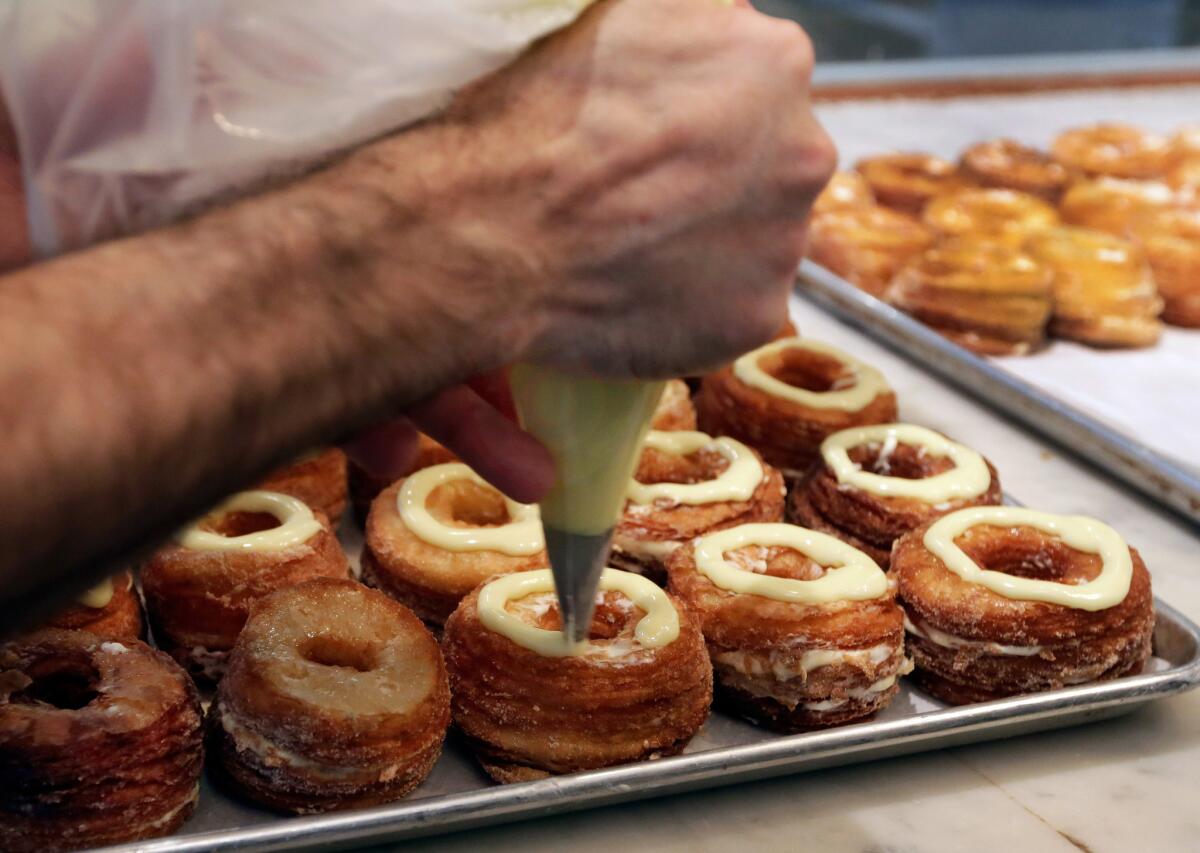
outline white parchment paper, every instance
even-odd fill
[[[897,99],[829,104],[818,107],[820,118],[837,143],[843,168],[849,168],[861,157],[893,150],[928,151],[954,160],[965,147],[984,139],[1006,136],[1046,148],[1056,134],[1065,128],[1108,120],[1128,122],[1164,133],[1186,123],[1200,123],[1200,85],[941,99]],[[999,363],[1022,378],[1156,450],[1200,470],[1200,330],[1168,328],[1159,345],[1145,350],[1102,351],[1059,340],[1037,355],[998,359]]]

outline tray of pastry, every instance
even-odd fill
[[[900,423],[897,396],[884,373],[853,355],[791,330],[702,379],[694,395],[681,380],[668,383],[630,481],[587,641],[571,646],[562,635],[536,509],[510,502],[442,448],[426,441],[409,475],[388,485],[358,475],[348,490],[345,462],[333,449],[305,458],[191,523],[137,569],[88,594],[45,629],[0,645],[0,849],[16,852],[99,847],[125,851],[325,849],[391,841],[1100,720],[1200,685],[1200,628],[1152,595],[1149,569],[1116,529],[1096,519],[1048,514],[1003,502],[1002,473],[980,451],[917,424]],[[334,535],[350,492],[358,506]],[[155,648],[140,640],[143,606]]]
[[[808,261],[800,270],[800,293],[965,390],[1035,428],[1190,519],[1200,521],[1200,468],[1194,452],[1195,393],[1200,383],[1200,201],[1200,133],[1177,124],[1188,103],[1200,107],[1200,86],[1044,92],[1032,85],[1023,93],[942,98],[892,98],[823,104],[821,117],[840,147],[844,169],[816,205]]]

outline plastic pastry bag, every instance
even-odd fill
[[[455,90],[509,62],[536,39],[573,21],[590,0],[157,0],[0,0],[0,87],[18,137],[34,250],[41,257],[166,222],[211,200],[244,192],[267,177],[296,173],[338,151],[431,115],[447,103]]]

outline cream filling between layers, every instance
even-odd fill
[[[270,514],[280,522],[279,526],[265,530],[238,536],[226,536],[201,528],[202,520],[187,527],[179,537],[179,544],[188,550],[227,552],[277,552],[305,543],[322,529],[310,508],[297,498],[275,492],[256,490],[237,493],[213,510],[206,518],[218,517],[237,512]]]
[[[849,664],[864,668],[881,664],[897,651],[897,646],[885,643],[864,649],[827,649],[809,650],[802,653],[799,658],[782,650],[771,650],[765,654],[742,651],[723,651],[714,655],[714,662],[731,668],[744,675],[755,677],[770,675],[777,681],[787,681],[797,678],[806,678],[809,673],[822,667]]]
[[[951,571],[970,583],[981,585],[995,593],[1014,600],[1037,601],[1088,611],[1102,610],[1119,604],[1127,595],[1132,577],[1132,560],[1128,545],[1116,531],[1099,521],[1081,516],[1061,516],[1020,507],[988,506],[963,509],[942,517],[927,529],[923,538],[924,546]],[[1099,555],[1102,561],[1101,573],[1090,581],[1078,585],[1021,577],[983,568],[973,561],[955,542],[956,538],[979,524],[1010,528],[1030,527],[1055,536],[1069,547],[1081,552]]]
[[[792,336],[774,341],[737,359],[732,368],[734,375],[743,383],[773,396],[813,408],[841,410],[851,412],[860,411],[880,394],[891,390],[883,375],[875,368],[828,344]],[[786,350],[806,350],[837,360],[847,369],[849,374],[844,386],[821,392],[812,391],[791,385],[767,373],[759,364],[763,358]]]
[[[513,556],[532,556],[545,547],[540,515],[537,506],[522,504],[504,497],[510,519],[509,523],[492,527],[457,527],[443,524],[428,511],[427,502],[433,491],[444,484],[457,481],[468,481],[490,489],[495,489],[466,465],[461,463],[445,463],[420,470],[406,478],[397,495],[397,510],[405,526],[419,538],[429,544],[444,550],[459,552],[487,550]]]
[[[845,698],[834,698],[805,703],[802,704],[806,710],[815,711],[824,711],[833,710],[843,706],[854,700],[860,701],[869,699],[892,688],[901,674],[905,674],[912,669],[911,662],[906,660],[907,668],[902,668],[901,672],[896,673],[878,680],[865,688],[855,688],[847,691]]]
[[[675,504],[699,505],[723,502],[740,502],[750,500],[761,483],[764,475],[764,468],[753,452],[744,444],[728,437],[715,438],[704,433],[693,431],[649,431],[642,446],[680,457],[704,450],[716,452],[727,460],[728,466],[714,479],[695,483],[642,483],[633,478],[627,489],[627,498],[637,505],[649,505],[661,499]]]
[[[620,534],[614,534],[612,545],[615,549],[626,553],[637,558],[648,558],[664,561],[682,545],[682,541],[674,540],[642,540]]]
[[[986,492],[991,483],[991,476],[986,463],[980,454],[967,446],[954,442],[931,430],[913,424],[885,424],[856,427],[834,433],[822,442],[820,453],[840,485],[847,485],[877,496],[913,498],[933,506],[951,500],[975,498]],[[897,444],[913,445],[935,456],[951,459],[953,468],[939,474],[919,479],[886,476],[864,470],[849,458],[849,449],[872,444],[882,445],[881,457],[886,458]]]
[[[964,649],[977,650],[990,655],[1028,657],[1037,655],[1043,648],[1039,645],[1023,646],[1005,645],[994,642],[967,639],[942,631],[923,622],[914,622],[906,611],[904,615],[904,627],[907,632],[938,646],[951,649]]]

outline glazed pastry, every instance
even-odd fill
[[[919,216],[927,202],[937,195],[958,190],[970,184],[953,163],[932,155],[919,153],[893,153],[860,160],[856,168],[866,181],[879,204],[892,208],[912,216]]]
[[[781,521],[786,491],[781,474],[763,463],[756,451],[729,437],[714,438],[704,433],[687,431],[663,432],[648,432],[620,522],[615,530],[610,561],[614,567],[643,575],[662,585],[666,580],[666,559],[684,542],[706,532],[753,521]]]
[[[1099,231],[1075,228],[1061,228],[1034,235],[1026,245],[1029,253],[1054,271],[1054,312],[1050,327],[1052,334],[1095,346],[1110,347],[1136,347],[1152,345],[1160,338],[1162,326],[1158,318],[1163,306],[1142,250],[1130,242]]]
[[[361,561],[363,582],[382,591],[412,609],[424,622],[440,627],[465,595],[491,576],[540,568],[548,564],[537,506],[519,504],[507,498],[462,463],[447,463],[425,468],[390,486],[374,500],[367,522],[364,552]]]
[[[172,659],[137,640],[115,641],[88,632],[47,629],[0,646],[0,848],[11,853],[42,853],[100,847],[172,834],[186,821],[197,805],[202,758],[200,705],[194,683]]]
[[[1150,654],[1155,617],[1149,575],[1138,553],[1129,547],[1111,527],[1089,518],[1060,516],[1015,507],[976,507],[953,512],[900,538],[893,552],[891,574],[897,578],[905,614],[909,648],[916,666],[915,676],[925,691],[948,703],[961,704],[1053,689],[1139,672]]]
[[[1135,238],[1146,254],[1160,295],[1164,302],[1161,320],[1172,325],[1200,328],[1200,210],[1194,209],[1173,208],[1152,211],[1134,220],[1131,226]]]
[[[1095,176],[1103,175],[1126,179],[1141,180],[1162,176],[1170,162],[1170,146],[1165,138],[1128,125],[1112,123],[1102,123],[1065,131],[1054,140],[1052,150],[1056,159],[1068,169]]]
[[[141,603],[135,588],[132,574],[126,571],[103,581],[80,596],[72,605],[55,615],[45,626],[49,628],[74,629],[86,631],[102,637],[121,640],[135,640],[144,637],[144,628]]]
[[[928,229],[911,218],[884,207],[870,206],[819,214],[813,217],[810,227],[808,248],[809,258],[874,296],[879,296],[898,269],[909,259],[932,244],[933,238]]]
[[[836,171],[813,203],[812,212],[814,216],[832,212],[849,210],[875,206],[875,198],[868,184],[861,174],[851,171]]]
[[[253,488],[258,490],[278,492],[298,498],[313,509],[322,512],[335,529],[339,523],[345,510],[348,495],[347,468],[347,457],[341,449],[336,447],[328,447],[305,454],[288,465],[274,472]]]
[[[1007,189],[967,189],[937,197],[928,204],[923,215],[923,221],[940,237],[970,236],[993,240],[1018,247],[1031,234],[1058,225],[1059,219],[1056,210],[1047,203],[1031,195]]]
[[[870,558],[845,543],[821,533],[786,524],[749,524],[702,536],[677,551],[669,561],[670,589],[700,621],[723,702],[732,711],[776,730],[791,731],[837,725],[867,718],[888,704],[898,690],[898,677],[910,668],[903,649],[903,623],[894,585]]]
[[[155,640],[196,677],[215,682],[223,675],[226,659],[251,609],[263,598],[278,588],[317,577],[347,578],[350,566],[323,514],[291,496],[271,492],[255,491],[239,493],[187,528],[174,541],[154,554],[142,568],[141,579]]]
[[[1178,204],[1178,196],[1165,183],[1145,181],[1128,181],[1108,178],[1076,183],[1063,197],[1060,208],[1063,221],[1068,224],[1104,231],[1119,236],[1127,236],[1131,222],[1149,212]]]
[[[1052,271],[1028,255],[1001,243],[960,237],[935,246],[901,270],[887,290],[886,300],[972,352],[990,355],[1025,354],[1043,345],[1052,304]]]
[[[277,591],[258,605],[238,640],[208,718],[208,746],[226,782],[244,796],[276,810],[302,814],[379,805],[404,797],[426,778],[440,754],[449,721],[449,694],[445,666],[435,638],[410,611],[378,592],[350,580],[318,579]]]
[[[696,620],[671,596],[645,578],[610,568],[602,573],[590,635],[582,644],[572,644],[563,636],[550,569],[508,575],[489,582],[468,595],[446,623],[443,646],[450,677],[454,721],[485,770],[495,781],[519,782],[679,753],[708,717],[712,696],[712,670]]]
[[[788,507],[788,519],[796,524],[833,535],[867,554],[884,569],[888,567],[893,543],[898,537],[930,520],[965,506],[999,504],[1003,496],[995,468],[979,453],[926,428],[910,424],[885,424],[853,428],[831,435],[821,444],[821,459],[803,483],[792,492]]]
[[[696,402],[700,427],[709,434],[731,436],[755,448],[770,465],[780,469],[787,479],[801,476],[816,457],[821,443],[831,433],[856,425],[891,422],[897,417],[896,395],[878,370],[825,343],[797,337],[776,340],[737,359],[734,363],[704,378]]]
[[[651,420],[651,428],[657,431],[696,430],[696,413],[691,400],[690,391],[685,381],[680,379],[673,379],[666,382],[660,398]]]
[[[998,139],[975,144],[962,153],[960,169],[966,177],[981,186],[1018,191],[1038,197],[1052,204],[1056,203],[1073,179],[1068,169],[1044,152],[1009,139]]]
[[[348,465],[349,494],[355,517],[359,524],[365,526],[370,507],[375,498],[395,480],[388,477],[382,477],[350,459]],[[405,476],[427,467],[444,463],[457,461],[457,457],[447,448],[423,433],[419,433],[416,453],[409,468],[401,473],[401,477]]]

